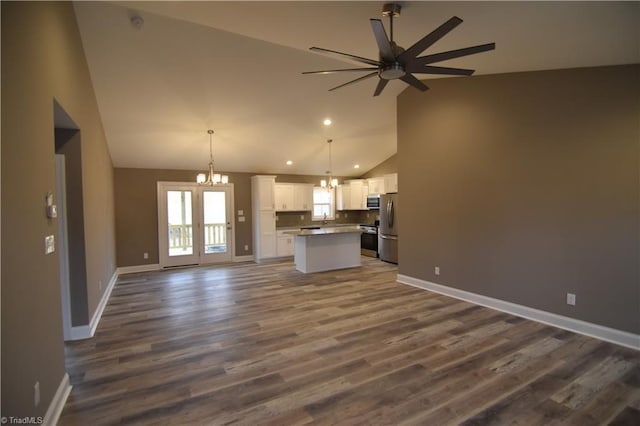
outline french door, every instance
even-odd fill
[[[232,206],[233,184],[200,187],[195,184],[158,182],[158,210],[160,265],[164,267],[227,262],[232,259],[233,247],[233,211]]]

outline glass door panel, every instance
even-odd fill
[[[204,220],[204,250],[205,254],[218,253],[222,253],[227,252],[227,247],[226,230],[227,224],[226,213],[225,192],[204,191],[203,196]]]
[[[201,238],[203,243],[201,263],[206,263],[230,261],[232,256],[231,248],[230,193],[229,188],[225,187],[217,187],[214,189],[202,189],[202,233]]]
[[[195,225],[197,230],[197,218],[194,214],[197,210],[196,190],[192,186],[164,183],[158,183],[158,225],[159,247],[159,258],[161,267],[199,264],[199,258],[199,234],[193,230]]]
[[[192,209],[192,195],[190,191],[175,191],[169,190],[167,194],[168,239],[169,243],[168,248],[168,256],[175,256],[194,255],[193,236]]]

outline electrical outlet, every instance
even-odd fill
[[[40,401],[40,386],[39,381],[36,381],[35,385],[34,383],[34,406],[36,407],[39,405]]]
[[[575,306],[576,302],[576,295],[572,293],[567,293],[566,298],[566,302],[568,305]]]
[[[439,276],[440,274],[440,268],[437,266],[435,266],[434,271],[435,275]]]
[[[149,256],[148,252],[144,252],[143,254],[143,258],[146,259],[150,258],[149,257]]]
[[[300,220],[304,220],[304,215],[300,215]]]
[[[248,245],[244,245],[244,250],[247,251],[249,250],[249,246]]]

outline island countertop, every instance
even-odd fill
[[[353,226],[340,226],[336,227],[325,227],[317,229],[303,229],[284,231],[283,233],[285,234],[303,237],[315,236],[320,235],[344,234],[349,233],[362,233],[362,230],[357,227]]]

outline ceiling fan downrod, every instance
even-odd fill
[[[388,3],[383,5],[382,16],[389,18],[389,28],[390,32],[389,41],[394,57],[399,56],[404,50],[394,42],[393,31],[393,19],[400,16],[401,5],[396,3]],[[404,66],[397,61],[391,63],[384,61],[381,58],[382,65],[378,73],[380,78],[387,80],[391,80],[401,78],[406,74]]]
[[[383,5],[382,17],[388,17],[390,22],[390,41],[392,44],[394,40],[393,35],[393,18],[400,16],[401,9],[401,5],[396,3],[388,3]]]

